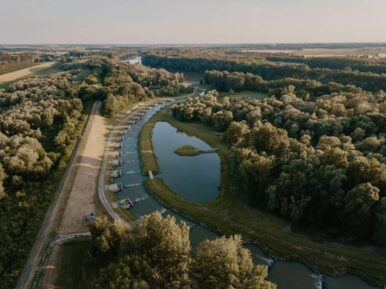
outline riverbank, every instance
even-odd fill
[[[272,215],[255,208],[251,208],[242,201],[236,189],[232,187],[230,166],[229,151],[221,141],[221,135],[209,128],[199,123],[184,123],[173,118],[167,110],[162,110],[149,121],[141,133],[140,149],[142,159],[143,151],[146,151],[147,158],[152,163],[143,163],[146,172],[150,165],[158,169],[157,160],[151,143],[152,129],[157,121],[165,121],[184,132],[202,139],[210,145],[219,149],[218,153],[221,159],[221,191],[220,196],[215,202],[208,204],[202,204],[190,202],[184,199],[170,190],[161,178],[157,177],[153,180],[149,180],[145,182],[147,189],[164,203],[166,207],[174,208],[187,215],[198,222],[207,224],[211,228],[221,233],[230,234],[241,233],[246,241],[258,242],[262,249],[271,256],[276,256],[282,259],[305,262],[318,271],[328,274],[338,275],[348,272],[356,274],[373,283],[378,285],[386,283],[386,253],[382,250],[368,250],[329,243],[320,243],[299,235],[294,234],[288,231],[288,223]],[[149,144],[146,148],[141,146],[142,142]]]

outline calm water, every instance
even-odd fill
[[[178,148],[184,145],[191,145],[199,149],[210,149],[211,147],[199,139],[177,131],[177,129],[165,122],[157,122],[154,127],[152,139],[155,152],[158,159],[158,163],[161,173],[160,175],[167,185],[176,193],[189,200],[196,202],[209,202],[214,200],[219,196],[220,174],[220,159],[217,153],[211,153],[201,154],[197,156],[190,157],[177,155],[174,151]]]
[[[211,202],[219,196],[218,187],[220,183],[220,160],[217,154],[205,154],[194,157],[182,157],[175,154],[174,150],[182,145],[189,144],[201,149],[210,148],[207,144],[198,139],[179,132],[167,123],[161,122],[156,124],[153,134],[153,140],[154,148],[158,158],[162,177],[169,186],[177,193],[187,199],[198,202]],[[122,183],[126,188],[121,192],[115,193],[118,200],[129,198],[135,202],[135,207],[127,210],[134,216],[139,218],[156,211],[161,212],[164,216],[171,215],[175,217],[177,222],[184,221],[190,226],[190,239],[193,252],[200,241],[207,239],[213,239],[217,237],[215,233],[163,207],[158,201],[148,194],[143,184],[144,178],[141,173],[137,141],[139,133],[144,125],[162,106],[158,106],[147,113],[143,120],[134,125],[123,141],[123,148],[124,154],[120,159],[124,162],[120,167],[123,174],[120,178],[115,179],[114,183]],[[320,275],[313,272],[306,266],[300,263],[276,261],[265,255],[256,245],[244,245],[250,250],[255,263],[270,266],[268,278],[278,284],[278,289],[317,289],[322,288],[322,282],[325,289],[375,289],[359,278],[352,275],[348,275],[341,277],[325,277],[323,283]]]

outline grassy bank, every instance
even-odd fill
[[[213,147],[219,148],[219,154],[222,162],[221,167],[221,191],[220,198],[211,204],[203,204],[193,203],[184,199],[170,190],[161,178],[157,177],[153,180],[146,180],[146,188],[168,207],[177,209],[199,222],[207,224],[220,232],[227,234],[241,233],[245,240],[257,241],[268,254],[284,259],[303,261],[322,272],[332,274],[354,273],[373,283],[380,284],[386,284],[386,251],[378,249],[368,250],[329,243],[318,242],[297,234],[292,233],[288,230],[289,224],[276,216],[248,206],[242,199],[237,189],[232,186],[231,177],[231,168],[228,150],[221,141],[221,136],[211,129],[199,123],[184,123],[173,118],[167,110],[162,110],[151,119],[146,127],[152,128],[157,121],[166,121],[178,129],[203,140]],[[151,143],[151,130],[142,135],[142,143]],[[157,166],[154,152],[152,158],[152,166]],[[141,151],[148,151],[151,146],[144,148],[140,146]],[[148,152],[146,158],[150,158]]]
[[[94,269],[90,258],[89,253],[91,246],[91,240],[81,241],[68,243],[61,245],[59,253],[58,260],[60,260],[60,269],[58,273],[56,285],[62,289],[86,289],[91,288],[90,280],[93,275]]]
[[[152,131],[154,127],[155,122],[150,121],[146,124],[145,124],[140,134],[139,140],[139,144],[140,156],[142,167],[142,172],[145,176],[150,171],[152,171],[154,175],[159,174],[159,168],[157,162],[156,156],[153,152],[152,137]]]

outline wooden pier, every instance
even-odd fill
[[[214,149],[199,149],[199,152],[202,153],[215,153],[219,150],[216,148],[212,148]]]

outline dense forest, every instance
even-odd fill
[[[150,69],[139,65],[134,66],[102,57],[90,57],[62,64],[63,72],[45,76],[30,78],[13,83],[5,90],[0,88],[0,249],[0,288],[9,288],[13,287],[35,238],[38,229],[64,171],[87,114],[92,101],[99,100],[104,101],[105,113],[111,116],[123,111],[136,102],[156,96],[170,94],[175,95],[185,89],[180,87],[183,80],[181,74],[173,74],[163,70]]]
[[[183,121],[199,121],[224,133],[224,140],[232,148],[233,170],[239,184],[239,193],[249,200],[250,204],[283,216],[302,228],[319,228],[329,236],[337,237],[356,242],[366,242],[371,241],[381,246],[386,246],[386,145],[385,134],[386,112],[386,93],[380,92],[375,94],[358,90],[335,92],[316,97],[311,95],[298,96],[294,86],[288,86],[278,98],[274,96],[260,100],[254,99],[220,98],[215,90],[204,96],[191,98],[184,103],[174,105],[172,111],[174,116]]]
[[[99,289],[119,289],[123,288],[134,289],[161,288],[168,289],[210,289],[223,288],[246,289],[275,289],[276,285],[266,280],[268,272],[266,266],[260,266],[253,263],[250,251],[242,246],[241,236],[220,237],[214,240],[204,240],[198,246],[194,255],[192,255],[189,237],[189,227],[183,222],[177,224],[174,217],[169,216],[164,218],[158,213],[153,213],[140,222],[133,224],[133,229],[129,230],[124,224],[110,222],[105,219],[98,219],[89,225],[92,236],[92,248],[91,252],[92,260],[98,267],[102,267],[92,282],[92,288]]]
[[[289,91],[289,89],[296,91],[297,96],[302,97],[307,97],[311,95],[314,97],[321,96],[327,94],[344,92],[355,93],[366,93],[362,89],[353,85],[345,85],[333,82],[325,83],[315,80],[291,78],[285,78],[268,81],[263,80],[260,76],[248,73],[221,71],[206,71],[204,75],[204,80],[205,84],[213,86],[217,90],[223,92],[228,92],[233,91],[238,92],[246,90],[253,91],[262,92],[279,97]]]
[[[290,62],[291,63],[269,61],[262,56],[255,54],[224,54],[218,51],[210,52],[201,52],[198,50],[173,50],[167,51],[164,50],[160,51],[147,52],[143,57],[143,63],[149,66],[158,68],[162,67],[173,71],[188,72],[194,71],[203,73],[209,70],[250,73],[257,75],[268,81],[286,78],[293,78],[319,81],[323,83],[335,82],[347,85],[354,85],[368,91],[376,92],[380,90],[386,90],[386,74],[381,74],[370,72],[364,72],[354,71],[348,67],[342,70],[326,68],[312,68],[306,64]]]
[[[356,70],[362,72],[366,72],[379,73],[386,74],[386,60],[373,59],[354,57],[308,57],[286,56],[269,56],[266,58],[268,61],[277,62],[302,63],[307,65],[312,68],[324,68],[346,70]]]

